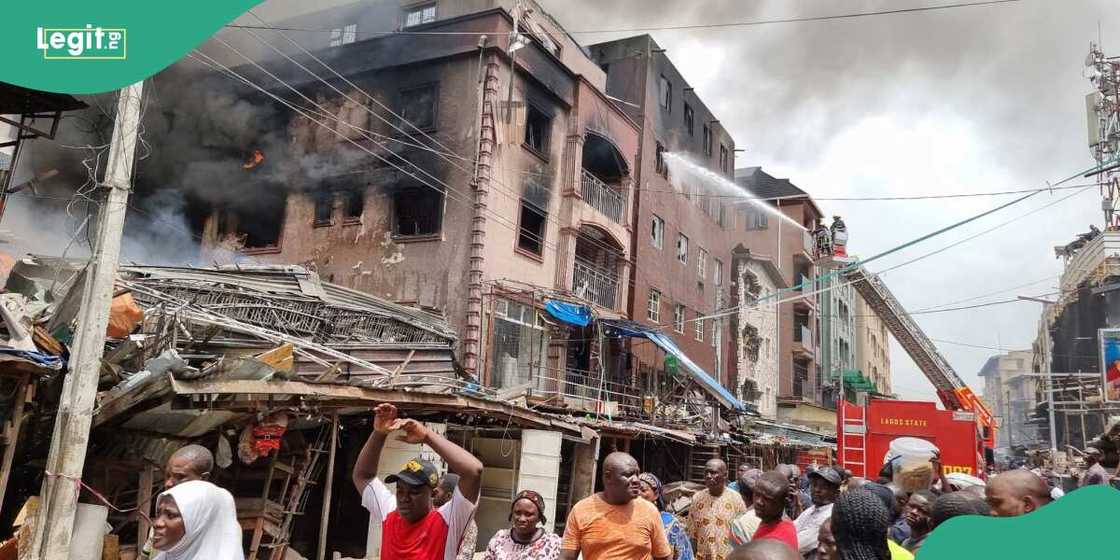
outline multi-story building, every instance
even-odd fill
[[[243,206],[217,205],[204,231],[213,242],[235,236],[241,251],[271,261],[307,264],[328,280],[397,301],[439,310],[462,336],[458,356],[467,371],[488,384],[503,387],[525,383],[554,387],[569,362],[587,361],[553,342],[542,315],[548,294],[563,294],[587,303],[605,317],[625,317],[631,262],[631,182],[636,173],[639,128],[604,95],[606,75],[550,16],[529,0],[483,2],[364,2],[306,16],[318,25],[340,29],[309,48],[345,78],[335,86],[281,62],[282,77],[331,118],[288,113],[281,155],[265,152],[261,170],[285,157],[302,161],[292,187],[266,190]],[[381,29],[393,21],[400,30],[439,32],[435,35],[363,35],[363,30]],[[510,44],[515,18],[522,34]]]
[[[820,372],[820,351],[817,332],[819,328],[818,313],[819,304],[815,295],[813,280],[816,275],[814,241],[809,233],[823,215],[807,193],[786,179],[776,178],[757,167],[736,170],[736,183],[755,197],[765,200],[769,208],[744,204],[737,207],[736,215],[743,245],[756,255],[765,255],[772,261],[787,285],[798,290],[781,294],[778,318],[778,394],[779,416],[784,420],[822,428],[835,424],[834,413],[823,406]]]
[[[1036,383],[1031,375],[1034,353],[1030,349],[1010,352],[990,357],[977,375],[984,379],[983,398],[999,421],[999,430],[997,434],[997,447],[1005,449],[1035,441],[1036,435],[1028,425],[1029,416],[1033,413],[1036,402],[1035,396]]]
[[[789,286],[771,259],[753,254],[740,246],[733,251],[732,260],[733,273],[731,303],[737,312],[731,316],[730,332],[733,339],[729,341],[736,349],[736,361],[733,365],[733,385],[739,398],[755,404],[763,418],[776,419],[778,414],[777,399],[779,384],[780,341],[781,333],[778,325],[780,292]]]
[[[853,296],[855,303],[855,367],[862,372],[863,376],[873,382],[878,393],[885,395],[892,395],[891,380],[890,335],[885,323],[857,291]]]
[[[748,235],[718,193],[717,179],[697,180],[692,170],[705,169],[728,183],[733,179],[735,142],[651,36],[644,35],[589,46],[590,56],[607,74],[607,93],[642,127],[634,193],[634,222],[637,226],[630,252],[636,257],[629,311],[633,319],[651,327],[663,327],[692,360],[720,380],[723,385],[741,394],[742,384],[735,374],[738,336],[728,336],[726,316],[717,320],[701,319],[730,305],[729,283],[739,283],[738,271],[731,265],[732,249]],[[647,344],[633,350],[641,366],[651,371],[661,369],[661,358]]]

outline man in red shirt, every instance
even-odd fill
[[[355,486],[362,496],[362,504],[370,513],[370,526],[381,522],[382,531],[381,558],[397,560],[455,560],[464,531],[473,518],[480,494],[482,463],[470,453],[413,419],[401,420],[394,405],[383,403],[375,408],[374,429],[358,456],[352,475]],[[384,482],[377,478],[379,459],[389,432],[400,429],[405,433],[398,439],[413,444],[426,444],[439,455],[460,478],[451,499],[437,510],[432,508],[432,493],[440,478],[438,471],[432,463],[418,458],[406,463],[398,474],[387,476]],[[395,495],[385,484],[396,484]]]
[[[780,541],[787,545],[794,551],[798,551],[797,531],[793,522],[787,519],[782,519],[790,486],[788,479],[780,471],[770,471],[763,474],[756,483],[754,495],[754,508],[761,522],[751,541],[762,539],[772,539]]]

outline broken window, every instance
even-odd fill
[[[710,157],[712,154],[712,132],[711,128],[709,124],[703,124],[703,151],[704,155]]]
[[[545,387],[547,352],[549,337],[547,324],[535,308],[509,300],[499,299],[495,301],[494,348],[491,384],[498,388],[506,388],[533,383],[538,388]]]
[[[551,117],[543,111],[530,104],[527,109],[525,131],[524,145],[543,157],[547,157],[549,144],[548,139],[550,133],[551,123]]]
[[[662,74],[659,79],[659,105],[668,112],[671,112],[672,98],[672,83]]]
[[[683,234],[678,234],[677,251],[677,255],[678,261],[686,265],[688,261],[688,238]]]
[[[365,192],[364,188],[351,188],[343,191],[343,215],[345,220],[352,221],[360,220],[364,211],[365,201]]]
[[[314,206],[314,220],[313,225],[318,226],[327,226],[331,225],[334,199],[331,192],[326,189],[319,189],[313,194]]]
[[[522,200],[521,204],[518,241],[517,248],[540,257],[543,253],[543,245],[547,220],[547,212],[539,209],[534,205]]]
[[[708,252],[702,248],[698,248],[697,267],[697,272],[702,282],[706,275],[706,264],[708,256]]]
[[[261,191],[254,199],[251,207],[236,207],[223,209],[220,213],[219,234],[222,238],[234,237],[239,247],[244,250],[269,250],[279,248],[281,234],[284,222],[287,198],[280,188],[270,188]]]
[[[394,212],[394,235],[403,237],[436,235],[440,231],[443,206],[443,193],[431,188],[416,188],[397,191],[393,196]]]
[[[404,27],[411,27],[436,21],[436,3],[410,8],[405,12]]]
[[[689,136],[694,136],[694,114],[693,110],[689,104],[685,103],[684,106],[684,124],[686,129]]]
[[[652,215],[651,226],[651,242],[654,247],[660,250],[663,249],[665,229],[665,221],[657,215]]]
[[[668,169],[664,158],[665,150],[664,146],[659,142],[657,141],[655,151],[655,172],[665,178],[668,178]]]
[[[404,122],[402,128],[408,133],[412,127],[427,131],[436,128],[438,94],[438,87],[434,84],[400,90],[400,109],[399,113]]]
[[[673,327],[674,331],[682,333],[684,332],[684,323],[685,307],[680,304],[674,305],[673,320]]]
[[[661,293],[656,289],[650,288],[647,303],[647,319],[655,323],[659,323],[660,319],[660,307]]]

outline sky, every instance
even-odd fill
[[[1094,165],[1086,143],[1085,96],[1092,88],[1082,73],[1089,44],[1101,35],[1106,54],[1120,55],[1120,9],[1110,0],[1026,0],[1005,4],[919,13],[744,27],[648,31],[745,151],[736,155],[736,167],[759,166],[774,176],[787,177],[816,198],[989,192],[1044,187]],[[871,271],[882,271],[1014,219],[1010,224],[882,276],[895,295],[910,311],[1000,292],[962,305],[1054,292],[1062,269],[1052,250],[1102,220],[1099,195],[1091,189],[1061,202],[1071,191],[1040,194],[988,217],[867,265]],[[582,33],[595,30],[689,25],[842,14],[954,3],[913,0],[873,1],[773,0],[540,0],[543,6],[585,45],[636,33]],[[842,214],[850,231],[849,252],[865,258],[1016,198],[1008,196],[895,202],[817,202],[826,215]],[[1029,349],[1035,337],[1041,304],[1024,302],[913,317],[931,339],[995,348]],[[932,386],[896,342],[891,342],[893,388],[902,398],[937,400]],[[977,373],[994,351],[938,342],[941,353],[977,393],[984,387]]]

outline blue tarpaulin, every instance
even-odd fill
[[[62,359],[56,356],[34,351],[27,351],[4,347],[0,349],[0,353],[15,356],[24,359],[42,367],[53,370],[61,370],[63,366]]]
[[[545,308],[552,316],[561,321],[570,324],[581,327],[585,327],[590,324],[592,317],[591,310],[586,306],[550,299],[545,302]]]
[[[679,349],[671,337],[657,330],[651,329],[633,321],[603,321],[616,333],[623,336],[647,338],[668,354],[674,355],[685,371],[724,406],[739,411],[745,411],[747,407],[715,379],[696,364]]]

